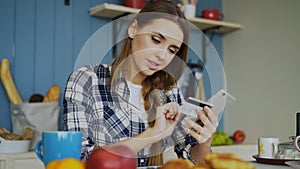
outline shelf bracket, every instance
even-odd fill
[[[204,31],[202,32],[206,34],[208,32],[216,32],[216,30],[218,30],[223,26],[217,25],[212,27],[211,27],[201,30]]]

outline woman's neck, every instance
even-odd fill
[[[141,85],[144,80],[147,77],[140,71],[139,71],[133,60],[130,59],[132,58],[129,58],[128,63],[133,63],[131,64],[126,64],[124,65],[129,65],[131,66],[126,66],[126,71],[125,75],[126,79],[127,80],[134,84]]]

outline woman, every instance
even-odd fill
[[[218,119],[207,106],[203,110],[195,109],[201,124],[184,117],[178,112],[183,98],[176,83],[182,72],[187,53],[188,31],[186,20],[181,10],[170,1],[160,0],[150,3],[142,9],[127,29],[128,36],[125,40],[121,52],[112,65],[89,65],[76,70],[69,78],[65,92],[64,105],[64,130],[74,131],[82,131],[83,135],[81,159],[86,159],[93,149],[100,146],[104,147],[118,145],[125,145],[132,149],[138,155],[138,166],[155,165],[161,165],[162,159],[162,150],[167,146],[170,139],[185,146],[192,146],[187,157],[194,162],[201,162],[205,154],[209,152],[213,134],[218,126]]]

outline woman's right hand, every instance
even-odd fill
[[[169,103],[168,103],[158,107],[156,113],[156,117],[154,126],[150,129],[152,129],[151,131],[152,135],[157,137],[160,139],[164,138],[172,134],[175,128],[180,116],[179,109],[179,104],[175,102],[171,102]]]
[[[138,152],[142,149],[149,145],[159,141],[166,137],[171,135],[173,132],[180,118],[179,107],[178,103],[172,102],[171,102],[158,107],[157,107],[156,111],[156,115],[154,124],[152,127],[148,127],[145,131],[139,134],[111,145],[125,145],[131,148],[134,152]]]

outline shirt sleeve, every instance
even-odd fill
[[[86,71],[79,70],[72,73],[69,78],[66,86],[63,107],[64,107],[63,116],[63,129],[67,131],[82,131],[82,142],[81,159],[86,160],[88,155],[94,148],[93,132],[89,126],[89,120],[93,111],[93,107],[92,106],[94,101],[91,94],[92,84],[92,76]]]

